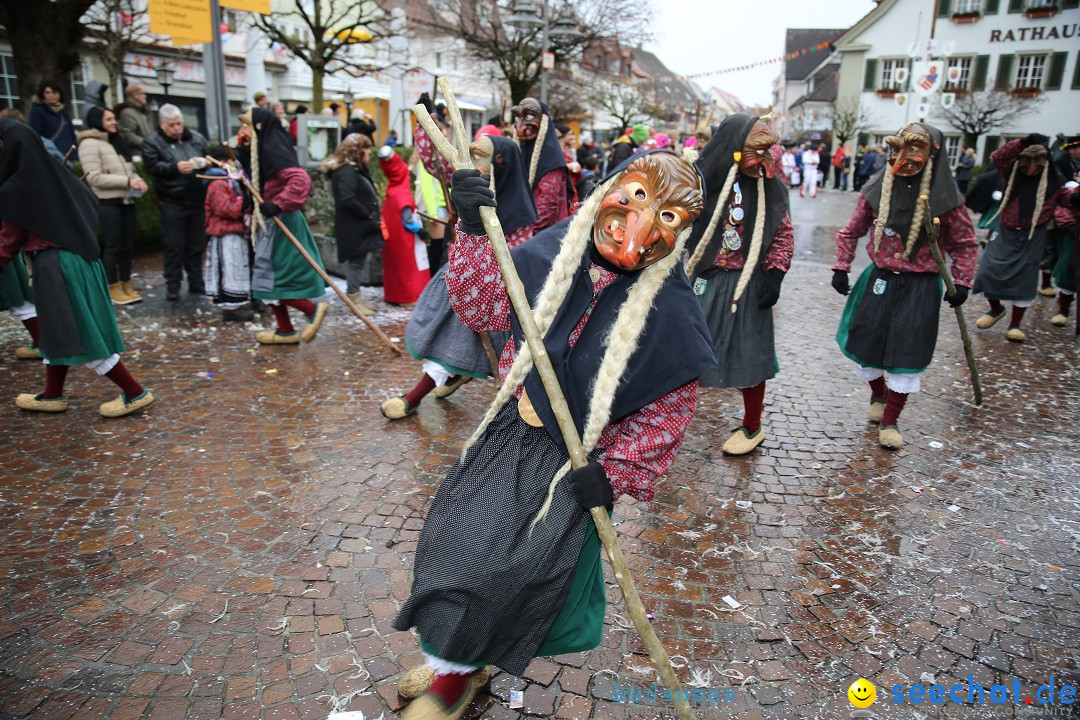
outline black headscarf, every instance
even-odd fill
[[[696,165],[704,180],[708,190],[704,210],[698,219],[687,245],[692,256],[719,202],[726,203],[728,199],[719,197],[730,169],[736,162],[733,153],[742,151],[748,136],[759,118],[748,114],[739,113],[727,117],[714,131],[711,138],[702,150]],[[766,201],[765,222],[759,263],[764,262],[767,250],[783,218],[788,210],[787,191],[779,177],[764,178]],[[742,251],[745,259],[751,244],[749,240],[753,235],[758,203],[757,178],[739,178],[744,210]],[[718,226],[694,274],[698,275],[710,268],[723,240]]]
[[[533,190],[540,180],[549,172],[561,167],[566,168],[566,160],[559,142],[554,122],[545,103],[540,103],[543,114],[548,117],[548,123],[547,132],[543,138],[536,138],[521,143],[521,150],[524,158],[526,173],[531,166],[532,153],[536,151],[537,142],[540,142],[540,156],[535,176],[532,183]],[[569,177],[567,177],[568,188],[569,190]],[[567,197],[573,197],[571,192]]]
[[[300,166],[291,135],[282,125],[280,119],[270,111],[256,107],[251,112],[253,126],[258,136],[258,156],[260,181],[263,186],[267,179],[284,169]]]
[[[943,135],[937,128],[924,123],[915,123],[928,132],[932,141],[930,157],[933,161],[933,174],[930,185],[929,211],[932,217],[940,217],[951,210],[964,204],[964,200],[949,165]],[[921,172],[915,176],[908,178],[898,176],[894,178],[889,216],[885,227],[894,230],[903,243],[907,240],[919,196],[919,191],[923,176]],[[882,169],[868,180],[861,192],[876,213],[880,206],[884,174],[892,171],[887,162]]]
[[[1036,209],[1036,203],[1038,186],[1041,180],[1041,172],[1030,177],[1017,169],[1012,193],[1012,197],[1019,199],[1019,216],[1021,220],[1031,218]],[[1049,201],[1067,181],[1057,164],[1053,162],[1048,148],[1046,148],[1049,171],[1047,187],[1045,197]],[[1014,159],[1013,164],[1018,163],[1019,159]],[[1037,222],[1037,218],[1032,218],[1033,222]],[[1008,175],[1004,180],[1008,183]]]
[[[131,152],[126,143],[122,141],[118,132],[109,133],[104,127],[103,120],[105,108],[95,106],[88,109],[86,115],[86,121],[88,126],[101,132],[106,134],[108,141],[119,154],[129,162],[133,160]]]
[[[538,215],[531,190],[527,181],[527,169],[521,151],[512,140],[499,136],[490,136],[494,149],[493,165],[495,172],[496,211],[504,232],[508,234],[537,221]],[[494,163],[494,157],[501,157],[501,162]]]
[[[0,151],[0,218],[32,234],[91,260],[99,258],[97,238],[98,202],[92,191],[60,163],[48,155],[40,138],[32,128],[15,120],[3,119],[0,123],[0,140],[4,144]]]

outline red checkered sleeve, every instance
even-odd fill
[[[31,252],[60,247],[41,238],[33,235],[19,227],[7,221],[0,220],[0,265],[8,264],[17,256],[20,250]]]
[[[442,177],[448,182],[453,173],[453,166],[439,154],[426,130],[422,126],[417,125],[414,134],[414,146],[426,171],[437,178]]]
[[[785,273],[789,272],[794,250],[794,230],[789,216],[786,212],[773,238],[766,256],[764,270],[778,269]]]
[[[545,228],[558,222],[568,216],[569,210],[565,177],[566,168],[557,168],[545,174],[538,182],[533,192],[534,199],[538,215],[538,220],[535,226],[539,228]]]
[[[300,210],[306,202],[311,191],[311,178],[304,169],[297,167],[291,167],[279,171],[265,181],[262,195],[265,201],[273,203],[279,207],[283,213],[291,213]]]
[[[219,237],[229,234],[244,234],[246,230],[244,222],[243,195],[233,189],[230,181],[222,179],[210,182],[205,201],[206,218],[205,223],[205,231],[208,236]]]
[[[974,280],[977,263],[979,246],[976,237],[976,233],[966,206],[961,205],[940,216],[941,229],[939,235],[941,247],[952,258],[951,274],[955,283],[970,288]],[[916,259],[928,258],[923,267],[926,272],[935,272],[937,267],[926,245],[920,248]]]
[[[698,397],[698,380],[695,379],[675,389],[622,420],[610,424],[603,432],[598,442],[598,448],[604,451],[600,461],[611,483],[616,499],[624,493],[640,501],[651,501],[655,495],[654,481],[669,470],[681,445],[685,431],[693,417]]]
[[[837,262],[831,269],[850,272],[852,262],[855,256],[858,240],[867,234],[871,228],[876,214],[864,196],[860,193],[854,213],[846,226],[837,232],[836,250]]]

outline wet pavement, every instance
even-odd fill
[[[166,306],[154,257],[138,264],[148,301],[118,311],[130,368],[159,398],[144,416],[109,421],[97,416],[97,404],[117,394],[110,382],[79,369],[68,377],[69,412],[55,416],[0,410],[0,718],[95,719],[178,718],[295,720],[357,710],[347,720],[393,718],[401,706],[394,683],[402,669],[420,662],[415,637],[390,626],[409,589],[412,555],[432,493],[494,393],[494,383],[472,382],[448,400],[425,399],[418,415],[392,424],[379,415],[379,401],[411,387],[420,373],[415,361],[393,357],[336,302],[316,342],[300,347],[256,347],[253,327],[226,323],[194,298]],[[1001,326],[974,335],[986,399],[974,407],[957,329],[946,306],[935,361],[900,421],[908,444],[897,453],[880,449],[865,417],[868,395],[832,340],[843,301],[829,286],[833,237],[854,206],[854,194],[824,193],[815,200],[791,199],[798,234],[796,260],[776,311],[781,374],[767,386],[764,445],[753,457],[725,458],[718,449],[742,416],[738,392],[706,390],[677,462],[651,503],[618,502],[614,519],[641,594],[684,682],[700,689],[731,688],[730,700],[701,703],[698,718],[846,718],[853,709],[845,693],[852,680],[865,676],[878,686],[877,717],[1069,717],[1070,706],[1007,705],[893,704],[892,686],[1019,683],[1024,699],[1046,682],[1077,684],[1080,652],[1080,343],[1049,322],[1054,302],[1040,298],[1026,317],[1027,343],[1009,344]],[[498,673],[467,717],[652,718],[675,716],[664,702],[612,702],[613,684],[649,686],[656,678],[608,573],[610,606],[602,646],[589,653],[534,661],[523,680]],[[12,357],[26,335],[6,314],[0,324],[0,387],[6,397],[40,389],[41,367]],[[407,311],[394,308],[375,318],[390,335],[402,338]],[[965,309],[972,327],[984,304],[976,297]]]

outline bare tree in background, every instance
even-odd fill
[[[355,47],[359,43],[370,43],[389,36],[390,14],[372,0],[315,0],[315,2],[295,2],[289,11],[277,11],[271,15],[255,15],[255,24],[273,41],[285,46],[289,52],[307,65],[312,70],[312,107],[316,112],[322,107],[324,76],[340,70],[357,78],[373,71],[373,62]]]
[[[548,100],[547,104],[552,117],[559,121],[580,118],[587,114],[588,110],[585,103],[591,89],[591,78],[587,79],[581,75],[564,66],[549,72],[548,77]]]
[[[1018,97],[1008,92],[994,89],[985,91],[972,92],[962,97],[958,97],[951,108],[938,107],[935,114],[964,135],[964,145],[968,147],[976,147],[978,138],[994,130],[1009,128],[1017,119],[1036,113],[1039,104],[1045,101],[1045,97]]]
[[[441,0],[439,10],[420,22],[433,28],[464,40],[468,50],[475,58],[494,64],[508,85],[514,105],[529,95],[541,77],[542,25],[538,23],[516,28],[507,22],[509,10],[497,0]],[[553,28],[560,19],[572,22],[580,33],[573,37],[549,36],[549,51],[555,54],[557,64],[579,57],[583,49],[605,38],[617,37],[623,45],[632,45],[644,40],[652,11],[649,3],[636,0],[555,0],[549,3],[549,28]]]
[[[848,98],[836,103],[834,107],[833,124],[832,128],[834,137],[840,146],[846,145],[847,141],[856,136],[859,132],[873,124],[874,120],[872,113],[864,106],[858,98]]]
[[[80,20],[95,0],[55,0],[48,2],[37,0],[0,0],[0,24],[6,32],[6,39],[11,45],[15,74],[18,79],[18,92],[23,110],[27,112],[38,84],[45,79],[58,83],[62,88],[70,88],[70,73],[79,65],[81,44],[84,37],[84,27]]]
[[[109,76],[109,86],[116,103],[124,98],[122,83],[125,58],[139,43],[152,43],[157,37],[149,31],[149,23],[144,1],[139,0],[98,0],[86,13],[82,19],[87,38],[93,41],[85,45],[85,50],[101,62]]]
[[[647,119],[650,115],[647,109],[649,101],[638,84],[612,77],[594,82],[589,100],[592,105],[603,110],[615,120],[620,131],[624,128],[631,127],[636,121]]]

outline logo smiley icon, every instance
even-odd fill
[[[863,677],[852,683],[847,692],[851,704],[857,708],[864,709],[873,704],[876,698],[876,689],[874,685]]]

